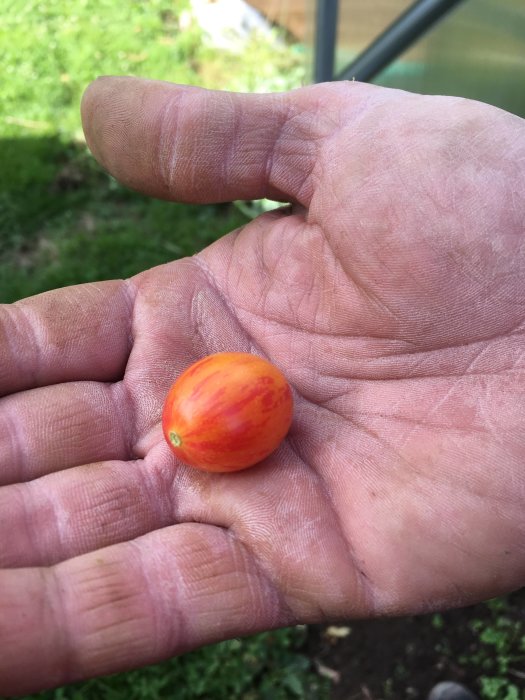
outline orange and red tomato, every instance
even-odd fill
[[[214,472],[233,472],[255,465],[274,451],[288,432],[292,420],[293,404],[291,389],[283,374],[271,363],[255,355],[238,352],[224,352],[205,357],[186,369],[172,385],[165,402],[162,419],[164,436],[173,452],[185,463],[203,470]]]

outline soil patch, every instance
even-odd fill
[[[493,700],[525,700],[525,588],[507,597],[446,613],[405,618],[354,622],[349,625],[311,627],[308,644],[308,653],[319,673],[331,679],[331,700],[424,700],[433,685],[441,680],[453,680],[461,682],[483,697]]]

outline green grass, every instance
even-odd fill
[[[486,603],[487,614],[484,619],[476,618],[471,621],[470,627],[477,640],[477,646],[473,652],[468,651],[459,658],[459,663],[465,667],[472,666],[479,669],[479,684],[483,700],[522,700],[525,696],[525,625],[522,620],[515,618],[510,612],[506,598],[497,598]]]
[[[252,91],[280,90],[298,86],[305,80],[306,68],[301,46],[288,46],[275,35],[269,36],[255,35],[243,49],[219,50],[210,46],[195,22],[181,28],[180,20],[188,5],[187,0],[149,0],[145,2],[115,2],[111,0],[48,0],[0,0],[0,49],[2,57],[2,99],[0,103],[0,132],[2,137],[50,134],[82,139],[79,115],[80,98],[87,84],[100,75],[114,74],[139,76],[213,88]]]
[[[246,217],[233,205],[202,206],[178,204],[149,199],[125,189],[98,168],[82,147],[62,146],[53,138],[41,137],[13,150],[11,162],[32,175],[32,181],[28,186],[31,196],[27,196],[23,188],[4,187],[4,199],[0,201],[0,224],[2,243],[0,258],[0,301],[9,302],[50,289],[88,281],[127,277],[150,267],[194,253],[221,236],[246,222]],[[42,152],[57,159],[52,164],[41,160]],[[27,168],[28,162],[34,162],[34,169]]]
[[[2,21],[0,28],[0,43],[3,59],[3,81],[0,117],[4,117],[3,128],[9,136],[27,128],[54,134],[80,134],[78,107],[81,94],[86,85],[98,75],[115,73],[139,75],[183,82],[197,82],[198,75],[192,66],[201,42],[199,30],[179,32],[177,26],[178,12],[184,9],[185,3],[162,0],[120,3],[109,0],[51,0],[45,3],[35,0],[1,1]]]
[[[25,700],[233,700],[295,700],[299,698],[306,700],[321,700],[327,696],[328,683],[310,671],[308,659],[300,650],[304,640],[305,628],[291,628],[262,634],[241,640],[235,639],[204,648],[158,665],[108,677],[75,684],[57,690],[26,696]]]
[[[180,18],[187,9],[187,0],[149,0],[143,3],[116,3],[111,0],[54,0],[44,3],[33,0],[0,0],[0,50],[3,72],[0,129],[0,301],[7,302],[52,288],[85,281],[127,276],[154,265],[195,253],[213,240],[245,222],[246,218],[237,207],[197,207],[153,201],[124,189],[101,171],[88,153],[83,140],[79,112],[80,99],[87,84],[101,74],[128,74],[222,89],[267,91],[298,86],[304,81],[305,62],[300,50],[272,37],[254,36],[244,50],[220,51],[210,46],[194,22],[181,31]]]

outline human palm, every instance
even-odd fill
[[[8,690],[17,692],[147,663],[216,640],[280,625],[358,616],[411,613],[464,604],[521,586],[525,579],[524,409],[525,234],[523,121],[492,108],[457,99],[424,97],[348,83],[313,87],[285,95],[235,96],[126,79],[98,80],[84,99],[84,121],[89,143],[97,158],[123,182],[153,195],[199,202],[270,196],[293,205],[262,216],[193,257],[149,270],[126,282],[110,282],[58,291],[4,309],[1,416],[2,456],[0,514],[10,534],[0,552],[0,636],[12,640],[0,669]],[[231,349],[260,353],[281,368],[294,389],[295,415],[289,437],[266,462],[248,471],[223,475],[198,472],[177,462],[162,439],[159,422],[163,399],[171,382],[187,365],[206,354]]]

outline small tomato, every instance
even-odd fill
[[[163,410],[162,423],[165,438],[174,453],[186,464],[211,472],[231,472],[247,468],[259,462],[275,450],[288,431],[292,420],[293,402],[290,387],[281,372],[269,362],[251,354],[238,352],[224,352],[204,357],[182,373],[169,390]]]

